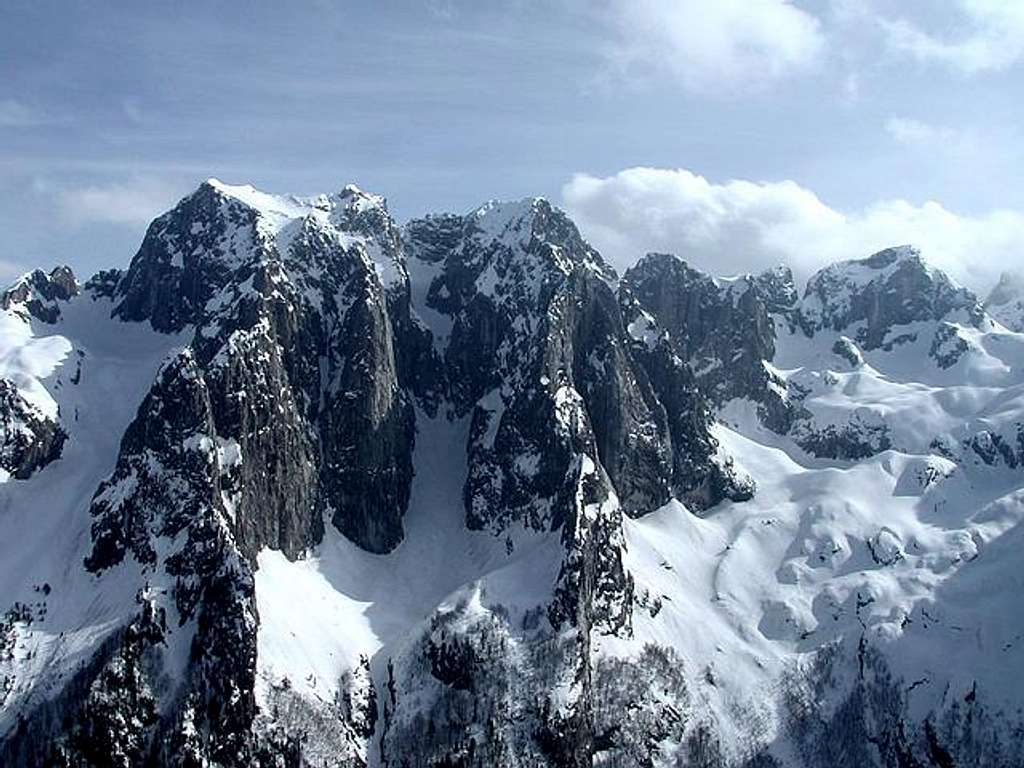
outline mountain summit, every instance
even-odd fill
[[[1024,336],[987,314],[1014,301],[1010,284],[983,304],[907,246],[825,268],[800,293],[787,267],[727,279],[706,275],[672,254],[643,254],[620,278],[563,212],[542,198],[487,203],[464,215],[436,214],[399,226],[382,198],[350,185],[317,197],[277,196],[211,179],[151,224],[127,271],[107,270],[81,284],[66,267],[27,274],[0,296],[0,763],[13,766],[741,766],[746,767],[1014,765],[1024,762],[1019,548],[1024,514]]]

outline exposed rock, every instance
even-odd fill
[[[202,184],[196,192],[185,198],[171,211],[160,216],[150,224],[140,248],[117,288],[115,314],[123,319],[137,321],[148,320],[155,329],[166,332],[177,331],[203,319],[207,303],[228,284],[234,272],[257,246],[257,211],[240,200],[224,193],[213,181]]]
[[[614,275],[566,217],[542,199],[512,204],[489,204],[464,218],[460,227],[448,216],[410,223],[414,256],[444,266],[428,290],[428,305],[452,318],[452,330],[445,353],[451,397],[458,413],[473,413],[469,449],[470,471],[466,487],[467,519],[471,527],[491,527],[498,532],[515,519],[534,527],[560,527],[567,514],[553,500],[564,491],[570,467],[584,454],[603,467],[626,510],[636,514],[656,508],[669,497],[664,475],[671,451],[665,416],[643,371],[634,364],[609,279]]]
[[[789,434],[799,446],[811,454],[818,457],[846,460],[856,460],[865,458],[891,448],[892,444],[887,424],[876,419],[872,420],[870,415],[857,413],[846,424],[819,424],[811,417],[802,418],[794,422]]]
[[[195,324],[194,346],[200,366],[211,373],[216,422],[223,438],[237,440],[245,457],[241,487],[251,508],[264,510],[263,535],[242,521],[236,535],[251,558],[262,544],[280,546],[293,557],[317,540],[321,511],[330,508],[334,525],[364,548],[379,552],[390,551],[402,538],[401,519],[408,501],[414,428],[413,395],[429,409],[436,406],[439,362],[433,357],[429,333],[412,318],[400,236],[381,199],[349,186],[336,196],[309,199],[277,198],[211,181],[155,222],[116,291],[118,316],[135,320],[148,319],[157,330],[174,331]]]
[[[864,363],[863,355],[853,340],[842,335],[834,344],[832,348],[832,353],[847,361],[852,368],[860,368]]]
[[[18,479],[27,479],[38,469],[59,458],[67,435],[58,423],[41,412],[24,398],[11,380],[0,377],[0,469]]]
[[[942,272],[928,265],[917,248],[902,246],[881,251],[866,259],[843,262],[824,268],[810,279],[797,314],[797,321],[809,337],[822,330],[842,331],[853,328],[855,341],[867,352],[881,347],[894,327],[921,321],[937,321],[959,312],[964,321],[976,325],[983,321],[984,311],[973,293],[957,285]]]
[[[57,266],[49,274],[37,269],[20,278],[0,295],[0,310],[13,310],[27,319],[32,317],[45,323],[52,324],[57,322],[61,315],[60,302],[68,300],[79,293],[78,282],[69,266]]]
[[[734,398],[748,398],[760,404],[766,423],[783,432],[791,416],[786,400],[784,383],[766,365],[775,355],[775,327],[770,311],[789,302],[792,277],[785,271],[774,270],[759,276],[745,276],[722,282],[694,269],[673,255],[648,254],[624,275],[620,291],[630,324],[640,322],[639,310],[644,310],[659,329],[648,331],[650,342],[665,334],[672,354],[690,369],[702,394],[718,407]]]

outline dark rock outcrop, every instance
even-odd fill
[[[775,355],[775,328],[772,313],[786,308],[792,296],[792,277],[787,270],[773,270],[758,276],[747,276],[721,281],[692,268],[674,255],[648,254],[623,276],[620,293],[633,336],[653,353],[661,343],[666,345],[657,367],[666,373],[681,364],[690,370],[701,393],[716,407],[734,398],[746,398],[759,403],[765,422],[783,432],[792,416],[785,396],[785,385],[766,365]]]
[[[14,310],[26,318],[31,317],[48,324],[56,323],[61,317],[60,302],[69,300],[80,292],[78,283],[70,267],[61,265],[55,268],[48,274],[37,269],[19,279],[0,295],[0,310]]]
[[[381,200],[350,186],[335,196],[307,201],[287,224],[275,231],[273,216],[218,183],[210,181],[151,226],[142,247],[115,291],[117,315],[126,319],[147,320],[159,331],[179,331],[189,325],[196,328],[192,344],[199,366],[209,374],[219,435],[238,442],[244,461],[242,492],[251,509],[263,510],[261,524],[240,523],[236,534],[250,558],[263,545],[280,546],[293,557],[317,540],[322,510],[330,510],[333,523],[362,547],[383,553],[402,540],[401,519],[408,502],[414,429],[413,396],[436,408],[437,366],[428,332],[413,319],[399,233]]]
[[[565,489],[572,465],[584,454],[601,466],[627,512],[638,514],[655,508],[668,499],[669,489],[664,477],[671,453],[666,418],[643,371],[634,364],[610,282],[614,274],[583,240],[569,218],[542,199],[512,204],[489,204],[456,224],[452,217],[437,217],[409,224],[412,257],[443,266],[428,290],[427,305],[453,319],[450,339],[444,353],[451,399],[457,413],[472,414],[469,453],[470,470],[465,492],[468,525],[500,531],[515,520],[536,528],[561,526],[566,520],[564,505],[553,502]]]
[[[171,211],[160,216],[150,224],[139,250],[117,288],[115,314],[125,320],[150,322],[154,329],[165,332],[177,331],[204,318],[207,303],[230,282],[236,269],[242,266],[257,245],[257,210],[226,194],[213,182],[206,182],[193,194],[185,198]]]
[[[60,457],[67,435],[57,422],[49,418],[34,407],[19,393],[14,383],[0,376],[0,468],[17,479],[27,479],[38,469]]]

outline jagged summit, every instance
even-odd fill
[[[453,243],[459,240],[467,241],[457,252],[463,258],[478,255],[482,250],[491,253],[498,251],[538,254],[542,251],[554,259],[559,268],[566,268],[570,265],[559,257],[565,257],[571,261],[586,262],[606,272],[611,271],[594,249],[587,244],[571,219],[560,209],[542,197],[530,197],[512,201],[490,200],[464,214],[433,214],[410,221],[404,228],[415,256],[426,261],[436,261],[435,251],[441,242]]]
[[[553,208],[544,197],[529,197],[510,201],[492,199],[471,210],[466,216],[478,229],[482,237],[500,238],[511,229],[513,234],[530,227],[536,216],[552,212]]]
[[[915,261],[925,263],[921,250],[917,246],[909,244],[886,248],[860,260],[852,260],[852,263],[860,263],[872,269],[881,269],[905,261]]]
[[[875,281],[886,281],[899,271],[932,274],[936,271],[927,263],[919,248],[912,245],[902,245],[881,250],[865,258],[847,260],[828,265],[817,272],[809,279],[804,292],[805,297],[832,290],[834,285],[862,286]]]
[[[69,300],[80,292],[80,286],[71,268],[66,265],[59,265],[47,273],[39,268],[21,276],[0,294],[0,309],[6,310],[14,308],[44,322],[53,323],[60,317],[60,302]]]
[[[308,196],[278,195],[265,192],[247,184],[241,185],[227,184],[215,178],[210,178],[184,200],[212,193],[222,198],[237,201],[258,212],[271,225],[283,226],[290,220],[328,213],[328,219],[338,224],[355,213],[377,210],[387,214],[387,200],[382,196],[366,192],[355,184],[346,184],[337,193]]]
[[[840,262],[824,268],[810,278],[799,308],[799,322],[809,336],[821,330],[842,331],[855,325],[859,343],[866,349],[879,347],[892,327],[923,321],[938,321],[956,314],[965,322],[976,325],[983,321],[983,310],[976,296],[969,290],[959,285],[942,271],[930,265],[914,246],[901,246],[880,251],[865,259]]]

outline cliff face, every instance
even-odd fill
[[[773,313],[787,313],[793,305],[792,275],[786,269],[722,280],[696,270],[674,256],[662,254],[648,254],[623,277],[621,291],[631,327],[649,349],[664,342],[669,359],[680,361],[693,382],[713,405],[720,406],[732,399],[747,399],[757,402],[765,420],[777,429],[785,429],[792,415],[783,392],[782,382],[766,364],[774,358],[776,332]],[[661,376],[672,387],[676,375]]]
[[[209,376],[218,435],[238,442],[243,461],[242,503],[254,513],[239,520],[237,535],[250,558],[264,545],[279,547],[294,557],[318,540],[323,511],[329,509],[333,523],[367,549],[383,553],[401,541],[401,518],[408,500],[413,439],[412,392],[400,383],[398,351],[417,345],[416,329],[397,344],[394,327],[410,328],[408,284],[397,230],[380,200],[349,187],[338,195],[301,203],[208,183],[153,225],[126,275],[115,288],[116,314],[123,319],[147,320],[161,332],[195,327],[192,347],[204,376]],[[416,363],[415,350],[405,356]]]
[[[18,479],[26,479],[39,469],[60,457],[67,435],[60,422],[60,414],[42,405],[38,398],[28,399],[19,389],[18,382],[0,374],[0,471]],[[37,269],[22,277],[0,295],[0,307],[14,323],[14,328],[3,327],[3,332],[15,338],[18,325],[42,324],[49,327],[61,319],[61,306],[79,293],[78,282],[69,267],[60,266],[47,273]]]
[[[0,470],[18,479],[27,479],[33,472],[59,457],[66,435],[56,422],[33,406],[19,393],[15,383],[0,377]]]

